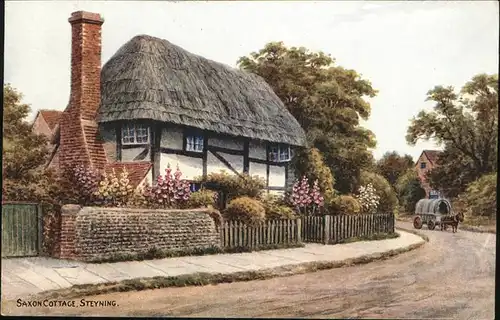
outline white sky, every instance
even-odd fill
[[[477,73],[498,73],[499,4],[495,1],[476,1],[398,2],[394,1],[270,2],[212,2],[56,1],[6,2],[5,53],[5,82],[10,83],[24,94],[26,103],[32,104],[33,114],[39,109],[64,109],[69,99],[70,77],[70,53],[71,29],[67,20],[73,11],[82,10],[101,13],[105,20],[103,27],[103,64],[126,42],[139,33],[166,39],[192,52],[235,67],[238,58],[260,49],[269,41],[284,41],[287,46],[304,46],[314,51],[321,50],[332,55],[340,66],[356,70],[369,80],[380,93],[372,101],[372,114],[366,126],[376,134],[378,144],[373,153],[377,159],[385,152],[395,150],[401,153],[409,153],[416,159],[423,149],[436,148],[432,143],[419,143],[414,147],[408,146],[404,140],[409,120],[422,109],[432,107],[432,103],[424,102],[427,91],[437,85],[452,85],[459,88]]]

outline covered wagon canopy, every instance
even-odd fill
[[[100,123],[124,120],[148,119],[188,126],[219,133],[299,146],[304,146],[306,142],[304,131],[296,120],[288,111],[283,103],[263,78],[193,54],[165,40],[145,35],[141,35],[133,38],[121,47],[102,68],[101,77],[101,104],[97,118]]]
[[[415,214],[442,214],[444,215],[453,213],[452,212],[451,202],[446,199],[442,198],[443,199],[422,199],[417,202],[415,210]]]

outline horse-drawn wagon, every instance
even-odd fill
[[[417,202],[415,210],[415,215],[413,219],[413,227],[420,230],[425,223],[429,230],[434,230],[436,226],[439,226],[443,217],[452,215],[452,208],[451,203],[446,199],[443,198],[439,199],[422,199]]]

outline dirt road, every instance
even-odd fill
[[[95,300],[115,300],[119,306],[72,308],[20,308],[10,305],[7,311],[19,314],[59,315],[148,316],[233,317],[306,317],[324,318],[367,317],[373,318],[494,319],[495,244],[497,235],[460,231],[456,233],[425,230],[425,226],[422,232],[429,236],[430,242],[421,248],[385,261],[376,262],[364,265],[268,280],[200,287],[173,288],[134,292],[111,294],[85,298]],[[398,223],[402,227],[411,228],[409,223]]]

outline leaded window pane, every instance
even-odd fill
[[[149,142],[149,132],[148,127],[143,125],[138,125],[130,124],[122,127],[122,144],[144,144]]]
[[[202,152],[203,150],[204,143],[203,139],[204,140],[202,136],[188,136],[186,139],[186,150],[189,151]]]
[[[288,161],[290,158],[289,147],[280,147],[279,150],[279,161]]]
[[[127,125],[123,127],[122,132],[122,142],[125,144],[130,144],[135,142],[134,127],[132,126]]]

